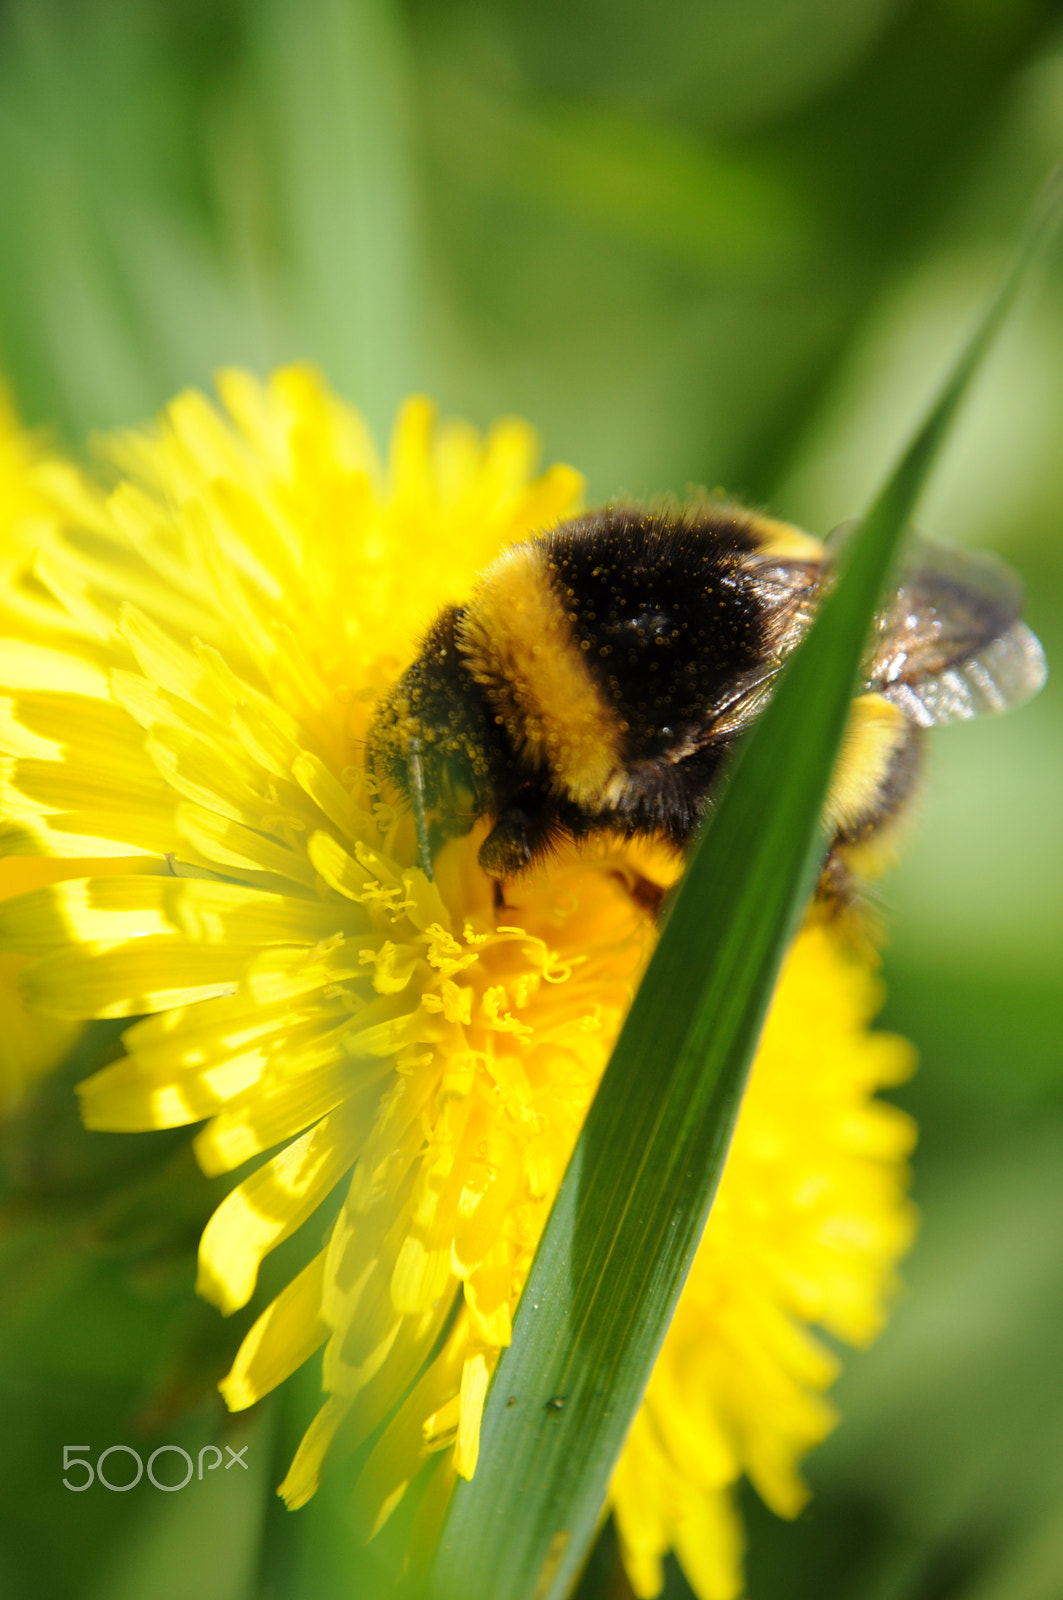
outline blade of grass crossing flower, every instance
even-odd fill
[[[873,612],[899,551],[904,529],[964,392],[1002,319],[1024,270],[1060,214],[1063,188],[1057,175],[1033,217],[1003,285],[942,391],[848,546],[842,575],[740,754],[695,854],[585,1125],[539,1247],[519,1308],[512,1346],[502,1354],[485,1407],[478,1474],[456,1489],[440,1543],[431,1591],[436,1600],[556,1600],[568,1590],[586,1554],[619,1450],[643,1393],[709,1213],[778,968],[815,878],[823,849],[820,819]]]

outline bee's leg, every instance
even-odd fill
[[[535,855],[534,831],[526,814],[515,808],[511,808],[500,816],[478,851],[478,863],[491,877],[501,880],[518,874],[527,869]]]
[[[503,879],[520,874],[549,849],[559,832],[556,810],[533,790],[522,790],[518,798],[525,803],[508,805],[499,815],[478,853],[479,864],[492,878]]]
[[[660,921],[662,909],[668,890],[644,876],[633,868],[626,867],[622,869],[614,869],[609,875],[621,885],[635,905],[655,922]]]
[[[818,902],[831,904],[836,907],[851,905],[858,897],[858,881],[843,855],[836,847],[832,845],[825,860],[816,886],[815,897]]]
[[[414,820],[419,864],[429,880],[433,879],[432,861],[427,824],[423,768],[421,758],[419,738],[412,738],[409,744],[407,759],[409,787]]]

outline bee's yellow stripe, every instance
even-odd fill
[[[750,518],[750,528],[758,543],[759,553],[779,559],[818,562],[823,560],[825,553],[824,545],[817,539],[791,524],[765,517],[755,515]]]
[[[534,544],[520,544],[505,553],[487,571],[461,623],[459,641],[475,680],[484,685],[505,724],[515,749],[534,763],[548,764],[557,790],[579,804],[592,807],[603,802],[607,785],[620,766],[621,727],[593,678],[574,632],[574,620],[553,584],[542,547]]]
[[[884,790],[892,760],[909,735],[909,723],[899,708],[878,694],[865,694],[854,701],[835,768],[825,810],[825,818],[832,833],[851,830],[880,817]]]

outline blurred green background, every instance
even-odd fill
[[[591,499],[718,486],[821,533],[861,510],[987,293],[1034,192],[1063,149],[1063,10],[1042,0],[407,0],[8,0],[0,8],[0,360],[25,418],[77,449],[92,430],[138,420],[221,365],[312,357],[385,433],[398,398],[416,388],[483,425],[500,412],[523,413],[541,429],[545,450],[588,473]],[[779,1523],[747,1497],[751,1600],[1060,1600],[1063,1584],[1063,694],[1053,681],[1036,703],[1007,719],[938,732],[918,832],[882,893],[890,908],[887,1022],[918,1041],[923,1070],[898,1097],[922,1122],[915,1186],[925,1223],[890,1330],[872,1353],[850,1358],[837,1395],[846,1423],[808,1465],[816,1498],[795,1525]],[[25,1600],[288,1600],[382,1593],[374,1554],[351,1576],[340,1502],[325,1497],[297,1520],[277,1514],[269,1491],[298,1421],[282,1409],[224,1435],[253,1465],[168,1497],[150,1490],[77,1496],[61,1488],[61,1444],[161,1437],[193,1450],[218,1434],[215,1400],[189,1386],[198,1367],[221,1371],[241,1330],[190,1304],[191,1248],[209,1206],[181,1141],[79,1135],[68,1087],[108,1045],[98,1039],[4,1141],[7,1164],[0,1288],[0,1595]],[[927,495],[919,521],[930,535],[994,546],[1026,576],[1030,620],[1056,662],[1063,658],[1063,257],[1058,249],[1010,322]],[[153,1185],[172,1201],[161,1231]],[[668,1600],[690,1593],[673,1569]]]

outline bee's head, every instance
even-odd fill
[[[455,640],[462,613],[454,606],[441,613],[424,640],[420,654],[375,709],[368,737],[367,766],[375,778],[399,791],[421,817],[432,817],[432,832],[440,839],[466,833],[490,806],[494,714],[481,687],[470,676]]]

